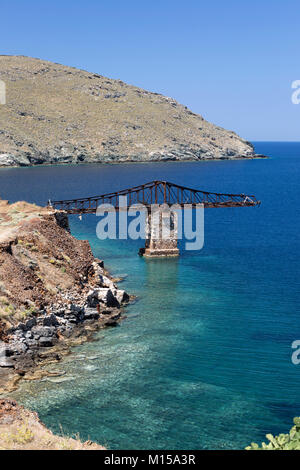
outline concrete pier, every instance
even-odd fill
[[[142,252],[143,256],[148,257],[177,257],[180,253],[178,247],[178,221],[177,214],[171,211],[170,210],[168,205],[160,206],[151,211],[148,211],[145,248]]]

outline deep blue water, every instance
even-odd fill
[[[15,396],[26,405],[38,411],[42,420],[56,432],[61,424],[65,433],[79,433],[83,439],[89,438],[114,449],[202,449],[243,448],[252,441],[262,441],[266,432],[286,432],[291,425],[293,416],[300,415],[300,367],[291,363],[291,343],[300,337],[299,292],[299,259],[300,143],[256,143],[256,151],[273,157],[268,160],[141,164],[101,165],[23,169],[5,169],[0,171],[0,195],[12,201],[20,199],[41,203],[50,199],[90,196],[128,187],[156,179],[164,179],[204,190],[255,194],[262,202],[260,208],[209,209],[205,211],[205,248],[199,252],[183,252],[179,259],[147,261],[136,256],[142,241],[99,241],[95,236],[96,216],[86,216],[81,223],[76,217],[71,220],[72,233],[77,237],[90,240],[95,254],[102,259],[115,275],[128,275],[121,286],[140,299],[127,308],[127,318],[120,327],[99,332],[96,341],[73,349],[75,355],[54,368],[67,371],[62,378],[24,384]]]

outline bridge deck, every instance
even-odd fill
[[[49,205],[55,209],[64,211],[70,214],[74,214],[95,213],[99,205],[106,204],[113,206],[115,210],[120,210],[123,208],[119,206],[119,200],[120,196],[127,196],[127,207],[136,204],[142,204],[148,208],[155,204],[165,204],[172,205],[176,204],[182,207],[188,204],[194,207],[202,205],[206,208],[237,207],[243,207],[256,206],[260,204],[256,197],[243,194],[227,194],[202,191],[182,186],[172,183],[164,181],[154,181],[142,185],[119,191],[91,197],[75,199],[55,201],[49,201]]]

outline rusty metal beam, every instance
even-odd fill
[[[139,203],[144,204],[148,209],[152,204],[154,200],[156,205],[164,203],[171,205],[176,204],[182,207],[186,204],[190,204],[193,208],[203,204],[205,208],[240,207],[245,207],[256,206],[260,204],[256,197],[243,194],[228,194],[203,191],[186,187],[165,181],[154,181],[142,185],[98,196],[66,200],[52,201],[50,206],[58,210],[62,210],[70,214],[95,213],[99,205],[104,204],[112,204],[116,210],[119,210],[119,196],[129,196],[128,206],[134,203]]]

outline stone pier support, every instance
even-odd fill
[[[159,206],[148,211],[145,248],[142,254],[146,257],[174,257],[179,256],[180,253],[178,247],[178,222],[177,213],[170,211],[169,206],[164,206]]]

